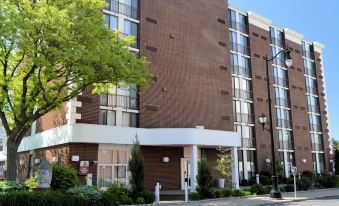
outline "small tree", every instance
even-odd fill
[[[209,166],[207,158],[204,156],[202,156],[199,161],[198,168],[198,173],[196,178],[197,180],[197,191],[200,195],[201,198],[212,198],[213,196],[213,192],[212,188],[213,186],[213,182],[211,170]]]
[[[217,160],[216,164],[217,164],[216,168],[220,174],[220,175],[226,179],[226,182],[229,182],[232,174],[231,170],[232,168],[232,163],[231,148],[227,147],[218,147],[217,150]]]
[[[144,159],[141,153],[140,149],[140,145],[137,135],[134,141],[131,152],[131,158],[129,162],[128,168],[131,173],[131,176],[130,183],[133,197],[137,197],[141,195],[144,191]]]
[[[339,150],[335,150],[335,166],[334,164],[335,168],[335,174],[338,175],[339,175]]]

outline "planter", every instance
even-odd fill
[[[225,179],[223,178],[219,178],[218,180],[218,184],[219,188],[224,188],[225,186]]]

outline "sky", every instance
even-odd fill
[[[325,74],[326,85],[330,132],[330,137],[339,140],[339,64],[337,63],[339,58],[339,11],[339,0],[285,0],[281,1],[269,0],[229,0],[229,5],[246,12],[252,11],[271,20],[272,24],[280,28],[289,28],[304,35],[305,40],[310,41],[316,41],[326,45],[323,51],[323,63]]]

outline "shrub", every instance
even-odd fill
[[[306,190],[310,189],[312,185],[312,181],[309,177],[303,176],[300,177],[302,178],[296,178],[296,184],[297,190]],[[294,181],[293,177],[292,177],[287,180],[287,184],[292,186],[293,188],[293,192],[294,190]]]
[[[62,165],[56,164],[52,164],[52,175],[51,188],[55,190],[60,189],[66,190],[73,187],[78,183],[78,179],[77,174],[75,170],[69,167]]]
[[[313,172],[306,170],[307,171],[303,171],[301,175],[306,177],[313,178]]]
[[[317,182],[320,187],[327,188],[331,188],[336,186],[337,180],[337,179],[335,175],[323,174],[321,176],[317,178]]]
[[[334,163],[335,169],[335,174],[338,175],[339,175],[339,149],[335,150],[335,159],[334,157],[335,161],[335,165]]]
[[[133,144],[131,151],[131,158],[129,162],[128,168],[131,173],[130,183],[131,187],[131,193],[132,191],[134,197],[138,197],[139,196],[143,193],[144,189],[144,159],[142,155],[140,150],[140,146],[138,138],[136,137]]]
[[[249,179],[248,181],[248,185],[251,186],[255,184],[256,184],[256,180],[254,179]]]
[[[339,187],[339,175],[336,175],[336,187]]]
[[[196,192],[193,192],[189,194],[189,200],[194,201],[200,200],[201,198],[200,194]]]
[[[260,180],[259,178],[261,184],[264,185],[271,185],[272,181],[271,182],[271,177],[267,176],[260,176]]]
[[[264,194],[268,194],[270,193],[270,189],[269,191],[268,187],[264,187],[264,186],[260,184],[256,184],[254,185],[250,188],[250,190],[251,192],[256,194],[259,195]]]
[[[66,192],[66,194],[73,195],[77,195],[81,196],[86,200],[88,200],[92,202],[96,202],[102,199],[102,193],[97,189],[93,187],[87,186],[79,186],[77,187],[68,189]]]
[[[244,179],[242,179],[240,183],[241,186],[248,186],[248,180]]]
[[[122,184],[112,184],[107,188],[106,192],[107,192],[113,195],[114,202],[115,201],[117,204],[121,204],[127,201],[129,201],[128,199],[131,195],[130,189],[126,186]]]
[[[207,158],[204,156],[202,156],[199,161],[198,166],[198,173],[196,178],[197,180],[197,191],[203,199],[206,198],[212,198],[213,196],[213,182],[211,170],[208,164]]]
[[[30,190],[28,191],[33,191],[33,189],[35,189],[37,185],[37,177],[38,175],[36,171],[33,176],[31,178],[27,179],[24,181],[24,185]]]
[[[287,184],[284,188],[285,192],[293,192],[294,190],[294,185],[290,184]]]
[[[214,195],[212,195],[216,198],[220,198],[223,197],[222,191],[218,189],[217,189],[215,190],[214,191]]]
[[[27,188],[23,185],[14,181],[1,181],[0,184],[0,192],[6,192],[21,191],[25,191]]]
[[[223,189],[222,192],[222,197],[230,197],[232,194],[232,189],[226,188],[228,189]]]
[[[244,196],[244,191],[243,191],[239,189],[235,189],[237,190],[233,190],[232,195],[234,197],[239,197]]]
[[[135,202],[137,204],[145,204],[145,201],[143,197],[138,197]]]
[[[154,202],[155,200],[155,194],[154,192],[144,191],[143,194],[142,198],[143,197],[146,204],[150,204]]]

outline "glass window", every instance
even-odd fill
[[[124,4],[125,3],[127,5],[131,6],[135,8],[138,8],[138,0],[125,0]]]
[[[238,55],[236,54],[232,54],[231,52],[231,64],[234,65],[238,65]]]
[[[228,12],[229,10],[229,17],[230,21],[236,22],[236,12],[232,10],[229,9]]]
[[[124,33],[127,34],[135,36],[138,36],[138,24],[135,23],[128,20],[125,20],[124,23]]]
[[[136,127],[137,118],[137,114],[133,113],[123,112],[122,115],[122,126],[125,127]]]
[[[104,14],[105,15],[104,24],[108,26],[109,28],[113,30],[117,30],[118,28],[118,18],[115,16]]]

